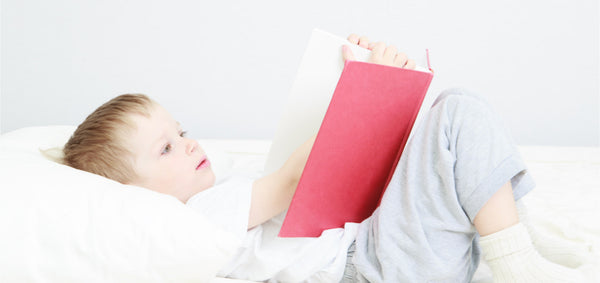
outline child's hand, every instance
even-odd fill
[[[398,52],[395,46],[387,46],[382,42],[373,43],[365,36],[360,37],[356,34],[352,34],[347,38],[351,43],[356,44],[364,48],[371,50],[371,56],[368,62],[378,64],[410,69],[415,69],[416,65],[413,59],[408,59],[405,53]],[[348,46],[343,46],[342,51],[344,60],[355,60],[354,55]]]

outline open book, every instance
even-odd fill
[[[290,95],[287,108],[276,132],[265,166],[265,173],[272,172],[281,166],[295,149],[314,134],[318,133],[291,204],[285,217],[279,236],[286,237],[317,237],[326,229],[341,227],[347,222],[360,222],[371,215],[376,208],[400,158],[414,124],[431,105],[434,99],[425,99],[433,74],[425,69],[411,70],[365,63],[370,52],[355,45],[351,46],[358,60],[344,63],[341,53],[342,44],[352,45],[346,40],[315,29],[305,53]]]

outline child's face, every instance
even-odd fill
[[[128,140],[129,145],[134,155],[134,168],[139,178],[130,184],[141,186],[159,192],[174,196],[185,203],[191,196],[212,186],[215,181],[215,176],[205,153],[195,140],[184,137],[183,132],[180,126],[165,109],[155,102],[150,112],[150,118],[139,115],[133,115],[132,117],[137,129]]]

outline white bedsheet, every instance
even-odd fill
[[[592,259],[579,268],[586,274],[591,282],[600,282],[600,213],[600,147],[551,147],[521,146],[520,150],[537,184],[536,189],[522,199],[527,205],[531,222],[542,232],[559,242],[574,243],[587,247],[593,255]],[[244,171],[249,170],[254,172],[262,170],[271,142],[267,140],[200,140],[201,145],[205,147],[208,152],[218,152],[219,157],[226,157],[215,164],[217,173],[221,170]],[[491,273],[483,261],[474,278],[473,282],[492,282]],[[217,278],[214,283],[239,282],[249,282],[245,281]]]

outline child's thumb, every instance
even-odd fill
[[[342,54],[345,62],[346,61],[354,61],[356,60],[353,53],[351,49],[348,45],[343,45],[342,48]]]

